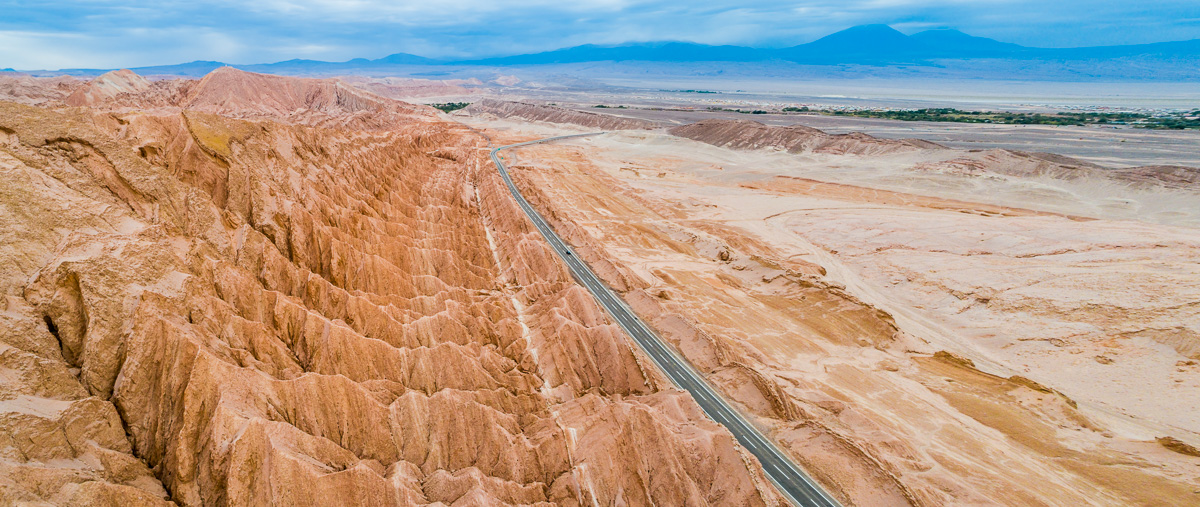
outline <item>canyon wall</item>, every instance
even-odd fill
[[[0,503],[247,505],[565,504],[777,505],[781,501],[754,461],[723,428],[706,419],[689,396],[672,388],[570,277],[518,210],[488,161],[482,138],[462,126],[437,120],[431,109],[396,102],[331,81],[270,77],[222,68],[202,80],[94,87],[70,100],[93,107],[48,109],[0,101],[0,365]]]

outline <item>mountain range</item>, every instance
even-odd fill
[[[1200,39],[1135,45],[1070,48],[1035,48],[974,36],[952,29],[929,30],[907,35],[885,24],[854,26],[809,43],[783,48],[757,48],[727,45],[709,45],[686,42],[655,42],[612,45],[584,45],[538,53],[479,59],[435,59],[402,53],[372,60],[361,58],[340,62],[295,59],[274,63],[241,65],[212,61],[196,61],[182,64],[133,68],[135,72],[144,75],[199,76],[226,65],[253,72],[290,75],[375,73],[414,67],[509,67],[602,62],[736,62],[741,63],[764,62],[806,65],[922,66],[939,67],[950,63],[974,60],[1004,60],[1018,62],[1081,64],[1104,64],[1102,73],[1121,73],[1112,63],[1128,63],[1140,70],[1139,78],[1153,77],[1153,66],[1168,66],[1171,80],[1200,79]],[[64,69],[44,73],[81,75],[95,75],[112,69]]]

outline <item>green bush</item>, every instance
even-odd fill
[[[430,106],[438,109],[448,113],[456,110],[463,109],[471,104],[467,102],[453,102],[451,103],[441,103],[429,104]]]

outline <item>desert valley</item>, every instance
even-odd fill
[[[199,77],[143,76],[125,69],[89,77],[0,75],[0,505],[788,505],[769,469],[653,362],[574,275],[520,208],[488,154],[499,146],[574,134],[598,134],[508,149],[503,158],[521,194],[602,280],[728,403],[842,505],[1197,505],[1200,493],[1200,170],[1193,164],[1195,133],[1013,125],[937,125],[766,111],[753,115],[611,88],[554,94],[518,80],[275,76],[222,67]]]

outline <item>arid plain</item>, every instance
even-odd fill
[[[525,148],[512,155],[518,177],[594,265],[695,364],[822,479],[836,485],[854,504],[1189,504],[1197,501],[1200,472],[1194,444],[1200,431],[1200,413],[1187,400],[1200,399],[1200,221],[1200,192],[1195,169],[1165,166],[1108,168],[1080,159],[1002,149],[962,150],[916,140],[879,139],[860,134],[828,135],[813,129],[718,118],[679,124],[616,110],[629,122],[617,125],[585,109],[481,102],[466,109],[465,121],[515,139],[615,128],[610,134]]]
[[[719,114],[679,119],[512,100],[522,89],[469,82],[385,78],[309,79],[266,76],[225,68],[200,79],[147,79],[124,70],[88,82],[67,78],[0,77],[0,291],[0,502],[9,503],[157,505],[353,504],[782,505],[757,460],[668,381],[577,284],[518,209],[486,155],[490,146],[573,133],[607,131],[603,134],[505,152],[521,191],[604,280],[734,404],[845,505],[1195,505],[1200,497],[1200,171],[1186,165],[1187,149],[1135,133],[1139,154],[1052,149],[1060,142],[1026,128],[1037,149],[1021,151],[964,127],[933,141],[899,134],[896,123],[875,124],[879,137],[832,128],[829,134],[782,116],[762,123]],[[450,115],[414,103],[452,99],[474,103]]]

